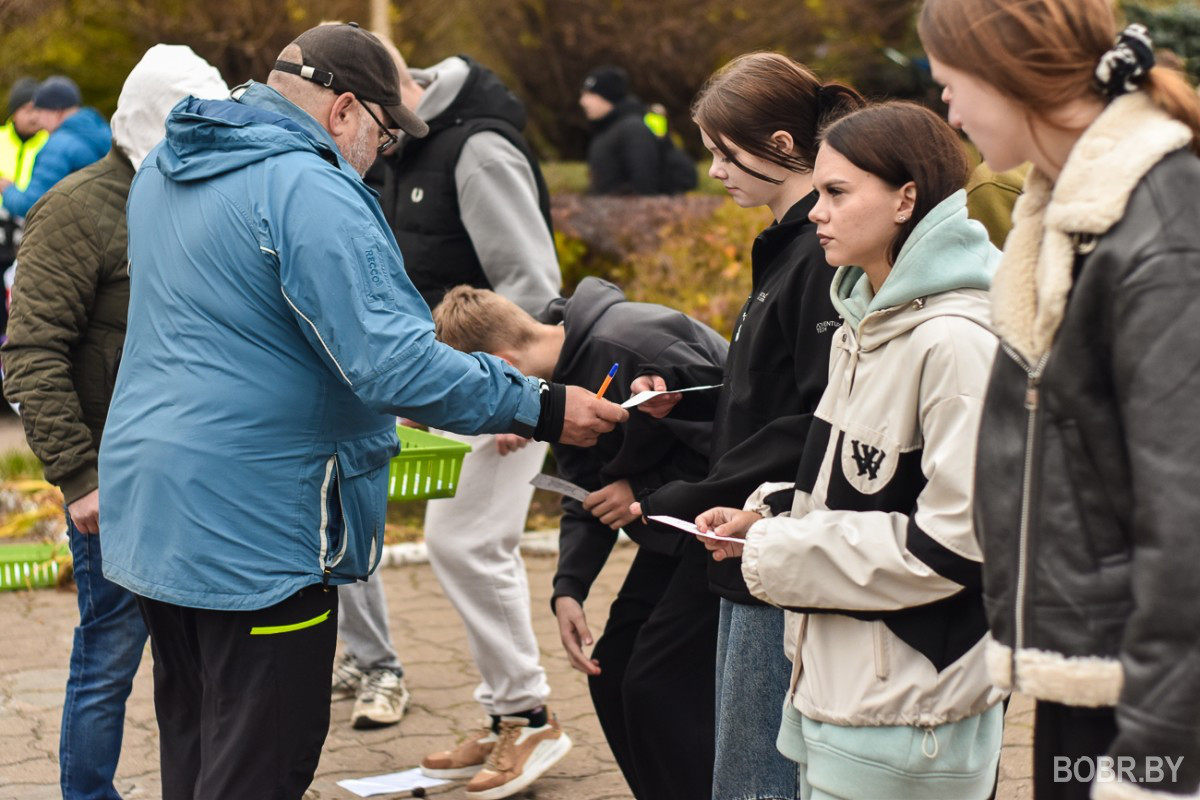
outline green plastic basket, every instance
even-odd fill
[[[42,543],[16,543],[0,545],[0,591],[8,591],[52,587],[56,586],[62,568],[56,556],[68,553],[66,544]]]
[[[396,429],[403,450],[390,461],[388,491],[388,500],[399,501],[453,497],[456,491],[464,455],[472,450],[469,445],[420,430],[401,426]]]

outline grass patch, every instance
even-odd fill
[[[24,480],[44,480],[42,464],[29,449],[21,450],[17,449],[0,453],[0,482]]]

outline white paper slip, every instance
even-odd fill
[[[674,389],[667,391],[644,391],[637,393],[621,404],[622,408],[633,408],[653,398],[665,394],[694,392],[720,388],[724,384],[711,385],[678,389]]]
[[[590,493],[581,487],[563,479],[544,473],[539,473],[529,482],[535,487],[567,496],[582,502]]]
[[[419,788],[430,788],[447,784],[447,780],[425,777],[418,767],[406,771],[359,779],[338,780],[337,785],[361,797],[368,797],[376,795],[408,791]]]
[[[730,541],[742,543],[746,540],[737,537],[719,536],[709,532],[701,532],[694,523],[681,519],[666,515],[649,515],[647,519],[675,527],[691,534],[720,541]]]

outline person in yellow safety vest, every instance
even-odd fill
[[[44,145],[49,135],[42,127],[39,114],[33,107],[33,96],[38,84],[34,79],[25,77],[17,80],[13,85],[8,98],[8,119],[0,129],[0,177],[12,181],[18,189],[24,190],[30,181],[37,155]]]
[[[644,123],[655,135],[661,139],[667,135],[669,126],[665,107],[659,103],[652,103],[643,118]]]

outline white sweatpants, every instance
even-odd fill
[[[425,519],[425,538],[433,571],[465,624],[469,647],[482,679],[474,696],[489,714],[502,715],[526,711],[545,703],[550,688],[539,660],[539,648],[532,626],[528,581],[519,547],[533,492],[530,479],[541,470],[547,450],[546,443],[533,442],[515,452],[500,457],[494,435],[464,436],[435,430],[436,434],[465,442],[474,448],[465,458],[456,497],[429,501]]]

